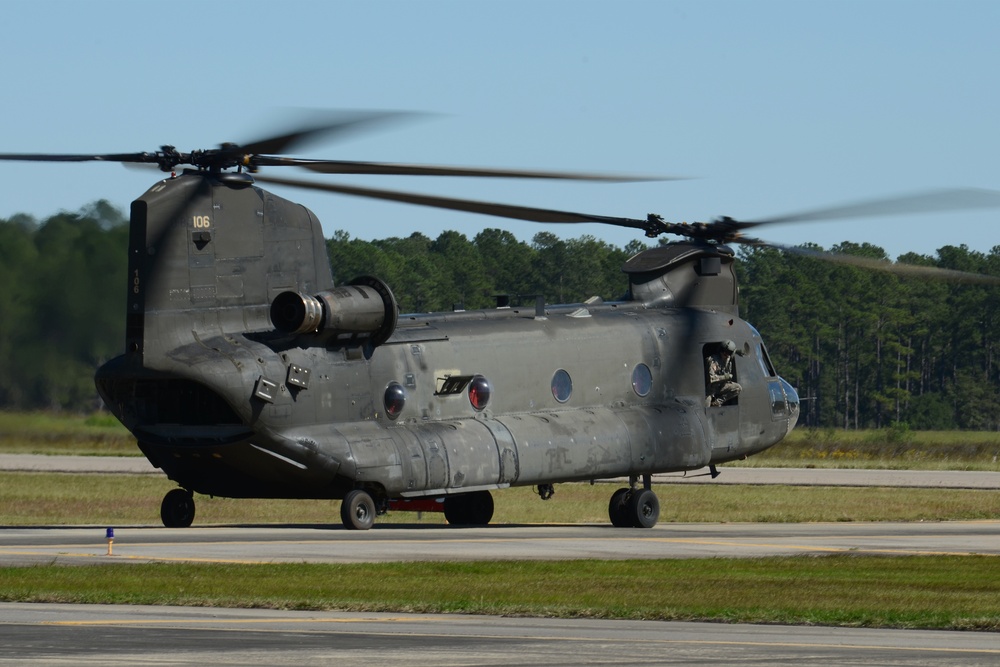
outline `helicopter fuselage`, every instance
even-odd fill
[[[635,479],[656,473],[694,470],[747,456],[778,443],[795,425],[799,397],[774,371],[758,331],[738,317],[732,253],[724,247],[687,243],[644,251],[625,266],[631,285],[623,300],[398,316],[391,290],[374,278],[334,287],[319,224],[308,210],[240,181],[188,174],[161,182],[132,205],[126,352],[100,369],[96,382],[108,406],[136,437],[143,454],[186,490],[213,496],[283,498],[341,498],[362,489],[383,509],[390,500],[471,494],[498,488],[622,477]],[[705,358],[725,339],[737,343],[733,374],[743,391],[726,405],[710,407]],[[277,326],[293,310],[291,326]]]

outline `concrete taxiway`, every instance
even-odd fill
[[[713,624],[705,623],[497,617],[457,615],[390,614],[46,604],[0,604],[0,665],[51,667],[66,665],[125,665],[190,666],[335,664],[340,665],[404,664],[412,667],[490,665],[554,667],[588,665],[761,665],[792,664],[804,667],[838,665],[957,666],[1000,664],[1000,636],[984,633]]]

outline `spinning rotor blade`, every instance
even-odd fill
[[[726,220],[740,230],[767,224],[782,224],[840,219],[874,217],[962,210],[1000,208],[1000,192],[991,190],[971,189],[944,189],[896,197],[873,199],[846,205],[806,211],[753,221]]]
[[[104,154],[0,154],[0,160],[54,162],[73,162],[96,161],[127,163],[154,164],[164,171],[170,171],[180,165],[191,165],[202,169],[219,170],[240,167],[253,171],[266,166],[294,166],[325,174],[412,175],[544,179],[620,182],[676,179],[648,176],[622,175],[467,167],[459,167],[293,158],[278,155],[322,139],[341,139],[350,134],[370,129],[374,126],[413,117],[419,114],[407,112],[368,112],[339,112],[327,113],[278,135],[243,143],[224,143],[217,148],[183,153],[170,146],[163,146],[155,152]]]
[[[897,197],[869,200],[853,204],[801,212],[767,219],[747,222],[723,218],[708,226],[717,226],[720,232],[730,231],[731,235],[725,242],[771,247],[790,253],[815,259],[900,275],[979,284],[1000,284],[1000,277],[948,269],[877,260],[870,258],[785,245],[742,236],[740,230],[767,224],[780,224],[841,219],[901,215],[966,210],[1000,208],[1000,192],[983,189],[941,189],[932,191]]]
[[[265,156],[261,156],[253,162],[260,166],[297,166],[316,172],[326,174],[424,175],[431,176],[489,177],[508,178],[555,179],[588,181],[627,182],[665,180],[679,180],[684,177],[665,177],[634,175],[591,174],[575,172],[559,172],[467,167],[454,167],[333,160],[316,160]]]
[[[545,223],[590,223],[595,222],[646,230],[648,221],[623,218],[591,215],[537,208],[461,199],[389,190],[323,183],[302,180],[267,177],[257,177],[256,180],[272,184],[344,194],[348,195],[473,213]]]
[[[407,112],[381,111],[367,111],[351,113],[337,112],[325,115],[325,119],[294,128],[282,135],[260,139],[239,145],[235,148],[243,153],[255,155],[285,153],[317,141],[331,139],[343,139],[349,135],[371,128],[376,125],[411,118],[419,114]]]
[[[824,261],[859,267],[864,269],[881,271],[903,276],[919,277],[956,282],[980,284],[1000,284],[1000,277],[966,272],[957,270],[887,261],[854,255],[821,251],[801,247],[789,246],[755,240],[751,245],[761,245],[775,248],[782,251]]]
[[[889,262],[851,255],[826,252],[774,243],[742,236],[740,229],[764,224],[878,215],[889,215],[962,209],[1000,207],[1000,193],[986,190],[944,190],[912,196],[890,198],[753,222],[742,222],[724,218],[708,223],[670,223],[651,213],[645,220],[604,216],[396,191],[282,178],[258,177],[259,181],[279,185],[330,192],[368,198],[544,223],[600,223],[643,230],[650,238],[666,233],[684,236],[698,240],[772,247],[787,252],[817,259],[909,276],[982,284],[1000,284],[1000,277],[939,268]]]
[[[56,162],[78,162],[95,161],[129,163],[157,163],[156,155],[148,153],[123,153],[121,154],[0,154],[0,160],[11,161]]]

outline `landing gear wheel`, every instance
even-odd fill
[[[452,525],[487,525],[492,518],[494,511],[494,501],[489,491],[478,491],[476,492],[446,497],[444,504],[444,512],[447,522]]]
[[[494,501],[489,491],[479,491],[467,495],[466,507],[468,523],[472,525],[488,525],[493,516],[494,510]]]
[[[630,518],[628,510],[628,497],[630,492],[630,488],[622,488],[615,491],[610,500],[608,512],[612,525],[616,527],[631,527],[633,524]]]
[[[660,510],[658,498],[653,491],[646,489],[639,489],[632,494],[628,501],[627,513],[634,527],[643,528],[652,528],[657,522]]]
[[[160,517],[164,526],[170,528],[186,528],[192,525],[195,514],[195,503],[193,499],[193,493],[184,489],[173,489],[166,494],[161,503]]]
[[[449,496],[444,499],[443,507],[444,515],[448,524],[453,525],[466,525],[469,523],[466,517],[466,508],[462,498],[457,496]]]
[[[341,517],[344,527],[351,530],[368,530],[373,526],[376,514],[376,507],[373,499],[365,490],[355,489],[346,494],[341,505]]]

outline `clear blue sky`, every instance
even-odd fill
[[[642,217],[654,211],[673,221],[705,220],[720,215],[754,218],[936,187],[1000,188],[1000,85],[1000,3],[984,1],[654,1],[460,0],[138,2],[23,0],[4,4],[0,67],[4,107],[0,152],[98,153],[155,150],[163,143],[189,150],[265,136],[287,108],[411,110],[432,114],[425,119],[308,150],[305,157],[525,168],[687,175],[695,180],[617,185],[431,178],[349,177],[344,182],[614,216]],[[277,193],[305,204],[319,216],[328,235],[338,228],[365,239],[458,229],[471,237],[484,227],[505,227],[524,240],[545,229],[566,238],[590,234],[621,246],[638,235],[597,225],[547,226],[274,187]],[[940,246],[963,244],[986,253],[1000,242],[1000,210],[780,226],[761,229],[758,236],[783,243],[872,242],[895,256],[908,250],[932,255]],[[40,218],[105,198],[124,209],[160,176],[111,164],[30,164],[0,163],[0,218],[22,211]],[[298,176],[292,169],[271,169],[271,175]]]

